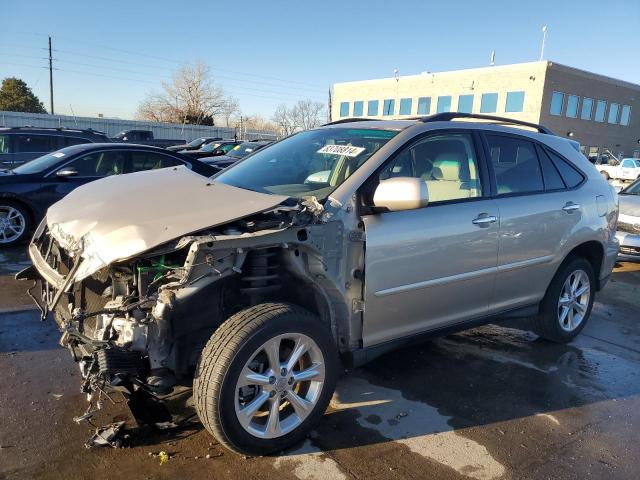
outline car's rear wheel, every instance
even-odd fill
[[[297,306],[281,303],[255,305],[232,316],[219,327],[202,352],[194,381],[194,394],[197,412],[204,426],[226,447],[239,453],[250,455],[262,455],[280,451],[303,439],[311,428],[321,419],[334,390],[338,366],[336,350],[331,332],[311,313]]]
[[[589,261],[581,257],[570,257],[560,268],[551,283],[541,304],[540,314],[533,319],[533,329],[540,336],[553,342],[564,343],[571,341],[584,328],[592,309],[595,291],[595,280],[592,266]]]
[[[0,200],[0,247],[8,247],[20,243],[26,239],[31,229],[31,219],[28,211],[21,204],[7,200]]]

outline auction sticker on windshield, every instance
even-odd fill
[[[329,144],[331,145],[326,145],[316,152],[318,153],[329,154],[345,156],[350,157],[355,157],[366,150],[365,148],[361,147],[347,146],[343,145],[339,145]]]

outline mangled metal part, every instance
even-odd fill
[[[120,421],[97,428],[94,435],[83,445],[88,449],[100,446],[109,446],[113,448],[119,448],[123,446],[123,443],[126,439],[127,435],[124,434],[123,429],[126,422],[124,421]]]

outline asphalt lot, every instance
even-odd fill
[[[304,444],[279,456],[263,458],[242,458],[223,449],[196,423],[181,430],[131,438],[129,449],[86,449],[82,446],[94,430],[71,420],[86,409],[85,399],[79,392],[79,373],[68,353],[57,345],[58,333],[52,322],[41,323],[35,310],[22,310],[29,303],[24,288],[9,276],[25,264],[25,255],[19,250],[0,252],[0,389],[0,478],[92,478],[201,478],[358,479],[372,478],[573,479],[637,479],[640,471],[640,314],[640,264],[619,264],[608,286],[598,295],[590,322],[577,341],[569,345],[552,345],[519,328],[492,325],[435,340],[387,355],[341,378],[331,407],[320,426]],[[121,419],[125,412],[121,405],[111,405],[94,420],[99,424]],[[168,451],[171,459],[162,466],[154,453]]]

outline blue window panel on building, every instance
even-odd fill
[[[575,95],[570,95],[567,97],[567,101],[566,116],[570,118],[577,118],[578,109],[579,101],[579,97]]]
[[[389,116],[394,115],[395,111],[395,100],[393,99],[386,99],[385,101],[384,99],[383,110],[383,116]]]
[[[378,100],[371,100],[369,101],[368,102],[368,106],[367,115],[370,116],[377,116],[378,114],[379,103]]]
[[[402,115],[411,115],[412,105],[412,99],[410,98],[404,98],[400,100],[400,109],[399,114]]]
[[[343,117],[348,117],[349,115],[349,102],[341,102],[340,105],[340,116]]]
[[[417,114],[420,115],[426,115],[430,113],[431,103],[431,98],[429,97],[420,97],[418,100]]]
[[[507,92],[505,107],[505,112],[523,112],[524,108],[525,91],[515,91],[513,92]]]
[[[463,113],[472,113],[473,107],[473,95],[466,94],[468,95],[460,95],[458,99],[458,107],[457,111]]]
[[[451,103],[452,97],[450,96],[439,96],[437,102],[437,110],[436,108],[437,113],[450,112],[451,110]]]
[[[551,101],[550,112],[551,115],[559,116],[562,115],[564,99],[564,94],[560,92],[553,92]]]
[[[606,106],[607,104],[605,100],[599,100],[597,103],[596,107],[595,120],[597,122],[604,122],[606,110]]]
[[[487,93],[483,94],[482,93],[480,111],[482,113],[493,113],[497,112],[498,93]]]
[[[592,116],[593,106],[593,99],[586,97],[583,98],[581,113],[580,118],[583,120],[591,120]]]
[[[630,111],[631,107],[628,105],[624,105],[621,112],[620,123],[620,125],[627,126],[629,125],[630,119]]]
[[[354,101],[353,112],[353,116],[355,117],[359,117],[363,116],[363,106],[364,102],[362,101]]]

